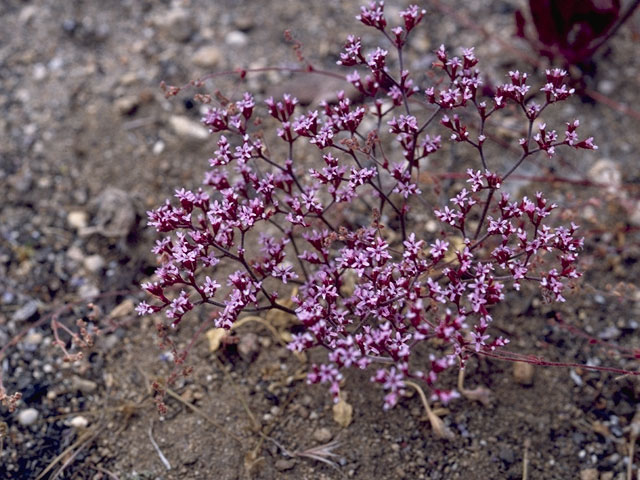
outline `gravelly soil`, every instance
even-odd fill
[[[181,479],[289,478],[426,479],[522,478],[526,462],[530,479],[624,479],[628,461],[629,425],[636,411],[640,389],[637,378],[573,368],[536,368],[531,386],[514,381],[513,364],[474,358],[467,373],[468,385],[486,385],[493,393],[491,406],[455,401],[443,416],[457,437],[447,442],[433,437],[417,397],[406,398],[397,408],[383,413],[380,391],[368,382],[369,374],[352,374],[345,389],[355,412],[352,425],[342,429],[333,420],[329,395],[321,388],[304,384],[304,364],[279,345],[266,329],[250,324],[239,329],[237,337],[253,342],[253,355],[241,357],[233,347],[212,355],[203,341],[197,344],[190,359],[195,372],[172,387],[181,400],[168,396],[168,415],[159,417],[148,390],[151,382],[168,374],[171,364],[157,344],[152,321],[136,319],[131,309],[140,296],[136,285],[153,270],[154,260],[149,251],[155,235],[144,227],[144,211],[157,205],[177,187],[198,185],[212,146],[197,124],[199,112],[190,89],[166,101],[158,83],[183,84],[207,72],[246,67],[297,67],[296,59],[281,33],[288,27],[305,46],[304,53],[317,66],[333,69],[343,39],[350,33],[362,34],[366,43],[374,37],[354,22],[359,2],[246,2],[187,0],[174,3],[126,0],[64,2],[5,0],[0,6],[0,185],[3,195],[0,213],[0,355],[4,386],[24,395],[15,413],[1,412],[6,431],[0,431],[0,479],[49,478],[64,464],[60,478]],[[604,104],[576,99],[557,111],[557,124],[577,116],[602,148],[595,155],[561,156],[557,163],[533,162],[518,185],[523,192],[553,189],[565,212],[583,226],[587,242],[581,267],[587,272],[566,305],[544,305],[533,291],[511,298],[495,316],[497,328],[512,339],[512,350],[554,361],[638,369],[637,361],[580,336],[578,331],[626,348],[638,348],[640,297],[636,290],[640,252],[637,231],[640,220],[637,158],[640,142],[634,117]],[[461,2],[454,15],[438,2],[424,2],[430,13],[409,57],[412,68],[427,69],[440,42],[452,47],[474,45],[490,81],[498,82],[510,68],[534,69],[518,51],[530,52],[511,37],[514,10],[522,1]],[[636,105],[640,66],[635,50],[640,24],[634,17],[598,57],[598,72],[586,84],[615,102]],[[72,328],[76,319],[90,317],[89,300],[98,306],[103,333],[84,360],[67,365],[52,340],[51,325],[58,321]],[[218,77],[204,86],[234,96],[247,89],[262,95],[284,87],[313,102],[326,82],[274,72],[249,78],[244,86],[231,76]],[[333,468],[299,453],[336,439]],[[23,417],[32,408],[38,415],[32,424]],[[386,10],[398,11],[402,5],[389,1]],[[499,135],[509,138],[509,122]],[[434,165],[442,171],[452,164]]]

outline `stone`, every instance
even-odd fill
[[[619,192],[622,184],[622,175],[618,163],[608,158],[604,158],[596,162],[588,171],[587,175],[590,180],[595,183],[605,185],[609,193],[614,193]]]
[[[223,58],[223,55],[219,48],[212,46],[205,46],[198,49],[194,54],[192,58],[192,62],[197,66],[205,68],[210,68],[214,67],[220,63]]]
[[[235,17],[233,21],[234,25],[238,30],[243,31],[248,31],[252,29],[255,25],[254,18],[249,15],[243,15]]]
[[[32,76],[34,80],[38,81],[42,81],[43,80],[47,77],[48,73],[47,69],[45,65],[41,63],[34,64]]]
[[[516,459],[515,454],[515,453],[512,448],[506,447],[504,447],[500,449],[499,453],[499,457],[505,464],[505,465],[509,466],[514,463]]]
[[[614,81],[607,79],[603,79],[605,80],[601,80],[598,84],[598,91],[605,95],[609,95],[613,93],[616,88],[616,84]]]
[[[152,149],[152,153],[155,155],[160,155],[165,149],[166,145],[164,141],[160,140],[157,140],[153,145]]]
[[[124,74],[119,78],[119,84],[123,86],[129,86],[134,84],[138,81],[139,77],[137,73],[135,72],[128,72]]]
[[[28,409],[21,410],[18,414],[18,422],[23,426],[29,426],[34,424],[37,420],[39,416],[39,412],[34,408],[26,408]]]
[[[86,270],[92,273],[99,273],[104,267],[106,262],[102,256],[95,254],[96,255],[91,255],[87,257],[83,260],[83,264]]]
[[[71,419],[69,423],[72,427],[80,429],[83,429],[87,427],[89,423],[88,419],[82,416],[76,416]]]
[[[135,308],[135,302],[131,299],[126,299],[109,312],[108,317],[109,318],[113,319],[125,317],[133,312]]]
[[[12,314],[11,320],[15,322],[23,322],[28,320],[38,313],[38,302],[35,300],[30,300],[24,305]]]
[[[90,283],[85,283],[79,287],[77,292],[80,298],[84,301],[92,301],[101,294],[101,290],[97,286]]]
[[[83,261],[85,257],[84,253],[81,248],[78,247],[74,245],[67,250],[66,255],[68,259],[74,262],[78,262],[78,263]]]
[[[237,348],[240,355],[245,361],[250,362],[254,360],[258,355],[260,351],[260,347],[259,338],[255,333],[250,332],[240,336]]]
[[[19,22],[24,25],[28,24],[38,13],[40,9],[37,5],[28,5],[21,9],[20,14],[19,12],[18,18]]]
[[[333,437],[331,432],[328,428],[324,427],[322,428],[316,429],[313,433],[313,437],[317,442],[324,443],[328,443],[332,438]]]
[[[80,235],[85,236],[96,233],[106,237],[116,238],[121,237],[125,237],[134,230],[137,224],[137,219],[136,206],[133,197],[127,192],[114,187],[107,187],[91,203],[92,207],[96,212],[92,222],[93,226],[86,227],[80,230]]]
[[[90,393],[94,392],[97,388],[97,384],[90,380],[82,378],[78,376],[73,376],[71,382],[72,389],[80,391],[84,393]]]
[[[203,141],[209,139],[209,132],[205,127],[198,122],[184,116],[175,115],[170,117],[169,122],[170,125],[176,134],[181,137],[192,140]]]
[[[166,34],[178,41],[185,42],[191,38],[195,30],[195,26],[192,17],[187,10],[180,8],[173,8],[165,13],[157,15],[153,20],[154,25],[162,30]]]
[[[534,370],[534,366],[529,363],[523,362],[514,362],[513,367],[513,376],[515,381],[520,384],[525,386],[529,386],[533,384]]]
[[[137,109],[139,105],[139,97],[134,95],[129,95],[117,99],[114,103],[114,105],[116,112],[123,116],[130,115],[134,114]]]
[[[88,223],[88,215],[86,211],[75,210],[68,213],[67,217],[67,221],[68,225],[76,230],[80,230],[87,227]]]
[[[333,405],[333,417],[334,421],[344,428],[348,427],[352,423],[353,419],[353,409],[352,405],[347,402],[343,399],[338,400],[340,401]]]
[[[275,468],[280,471],[283,471],[290,470],[295,467],[296,462],[293,460],[289,460],[281,459],[275,462]]]
[[[587,468],[589,469],[585,469],[581,470],[580,475],[580,480],[598,480],[599,478],[599,473],[597,469],[593,468]]]
[[[43,338],[43,337],[42,333],[33,331],[26,335],[24,339],[24,344],[32,349],[36,348],[42,342]]]
[[[248,38],[246,34],[237,30],[235,30],[228,33],[225,37],[225,44],[232,46],[245,46],[248,42]]]

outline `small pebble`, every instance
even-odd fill
[[[81,299],[85,301],[90,301],[96,298],[101,292],[99,288],[95,285],[87,283],[82,285],[78,289],[78,294]]]
[[[327,428],[318,428],[320,429],[316,429],[313,433],[313,438],[317,441],[321,443],[325,443],[329,442],[332,438],[332,434],[330,430]]]
[[[186,9],[178,8],[174,8],[169,11],[155,17],[154,22],[156,26],[161,28],[164,32],[178,41],[185,42],[193,35],[195,29],[194,18]]]
[[[39,81],[44,80],[46,77],[48,72],[46,66],[40,63],[38,63],[34,65],[33,72],[32,77],[33,75],[34,80]]]
[[[28,24],[37,14],[41,10],[35,5],[28,5],[21,9],[17,19],[23,24]]]
[[[605,159],[598,160],[589,170],[587,175],[590,180],[595,183],[604,186],[609,193],[614,194],[620,194],[621,192],[620,188],[622,184],[622,173],[618,163],[610,159]]]
[[[282,471],[291,470],[295,465],[295,461],[293,460],[289,460],[281,459],[275,462],[275,468],[280,471]]]
[[[593,298],[595,302],[601,305],[604,305],[606,302],[606,300],[604,296],[600,294],[595,294]]]
[[[504,447],[500,449],[499,454],[499,458],[508,466],[514,463],[516,459],[515,454],[515,453],[512,448],[506,447]]]
[[[243,31],[247,31],[253,28],[255,24],[254,22],[254,18],[248,15],[244,15],[238,16],[234,19],[234,24],[237,29]]]
[[[222,59],[223,59],[223,55],[219,48],[214,46],[206,46],[200,48],[193,54],[192,61],[195,65],[201,67],[206,68],[210,68],[214,67],[219,64]]]
[[[81,262],[84,260],[85,256],[84,252],[79,247],[75,246],[71,246],[67,251],[66,254],[69,259],[75,262]]]
[[[72,389],[78,390],[85,393],[89,393],[94,392],[97,388],[97,384],[93,381],[76,376],[74,376],[71,381]]]
[[[582,379],[575,370],[571,369],[569,372],[570,377],[576,385],[576,386],[580,387],[584,384]]]
[[[25,426],[29,426],[34,424],[38,420],[39,413],[36,409],[32,408],[28,408],[23,410],[18,413],[18,421],[21,425]]]
[[[513,367],[513,376],[515,381],[520,384],[525,386],[529,386],[533,384],[534,366],[529,363],[523,362],[514,362]]]
[[[72,427],[80,429],[82,429],[87,427],[89,423],[88,419],[82,416],[76,416],[71,419],[69,423]]]
[[[607,327],[602,331],[598,333],[598,338],[602,339],[603,340],[614,340],[620,337],[622,333],[621,330],[616,327],[616,326],[611,325]]]
[[[130,299],[126,299],[111,310],[108,314],[109,318],[121,318],[126,316],[133,312],[135,308],[135,303]]]
[[[259,337],[254,333],[250,332],[241,336],[237,348],[238,348],[238,352],[243,359],[244,360],[250,362],[254,360],[258,355],[260,350]]]
[[[91,208],[97,210],[93,219],[94,226],[83,229],[80,233],[84,235],[95,233],[112,238],[124,238],[135,229],[137,224],[136,215],[136,208],[134,198],[131,192],[112,187],[106,187],[91,203]]]
[[[11,316],[12,321],[17,322],[23,322],[28,320],[36,314],[38,310],[38,302],[32,299],[23,306],[13,313],[12,318]]]
[[[161,140],[157,140],[154,144],[152,148],[152,153],[155,155],[159,155],[165,150],[166,144]]]
[[[616,87],[616,83],[610,80],[605,79],[605,80],[600,81],[598,84],[598,90],[605,95],[609,95],[615,91]]]
[[[94,273],[98,273],[103,269],[105,265],[105,261],[102,256],[95,254],[97,255],[91,255],[85,258],[83,262],[84,267],[90,272]]]
[[[232,31],[227,34],[225,38],[225,44],[232,46],[243,46],[248,43],[248,39],[247,35],[240,31]]]
[[[593,468],[588,468],[590,469],[585,469],[580,472],[580,480],[598,480],[599,478],[599,473],[597,469]]]
[[[120,77],[119,80],[120,85],[124,86],[128,86],[132,85],[138,81],[138,73],[134,72],[127,72]]]
[[[34,348],[38,346],[42,341],[43,339],[43,335],[39,332],[31,332],[24,338],[24,342],[26,346]]]
[[[170,117],[169,122],[170,125],[176,134],[181,137],[193,140],[203,141],[209,138],[209,133],[207,129],[198,122],[190,119],[188,117],[175,115]]]
[[[67,222],[73,229],[79,230],[85,228],[88,224],[88,216],[87,212],[83,211],[70,211],[67,216]]]
[[[138,96],[133,95],[129,95],[117,99],[114,103],[115,110],[122,116],[131,115],[136,111],[139,105],[140,101]]]

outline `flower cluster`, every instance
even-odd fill
[[[502,348],[509,340],[491,333],[492,307],[504,300],[507,290],[518,290],[523,282],[537,283],[548,301],[563,301],[566,282],[579,276],[575,263],[583,240],[576,235],[577,225],[553,227],[549,220],[555,206],[542,193],[516,200],[498,190],[524,160],[544,151],[551,158],[559,146],[595,150],[593,139],[579,140],[577,120],[567,124],[564,140],[537,120],[549,105],[564,100],[573,92],[562,83],[564,71],[547,71],[547,83],[542,87],[543,103],[535,103],[525,73],[511,72],[492,98],[480,99],[482,80],[473,49],[464,49],[461,57],[451,56],[443,45],[435,52],[444,78],[437,86],[420,87],[402,64],[402,52],[412,31],[426,13],[414,5],[399,13],[401,24],[388,30],[383,1],[362,7],[358,20],[382,33],[389,44],[364,53],[361,39],[349,35],[338,64],[355,68],[346,78],[365,99],[358,105],[340,91],[335,103],[322,103],[317,110],[301,111],[294,96],[264,100],[267,118],[258,117],[259,106],[251,94],[211,109],[201,120],[218,139],[201,189],[176,191],[174,203],[168,202],[149,214],[149,224],[163,235],[153,250],[161,262],[153,281],[141,285],[155,300],[137,305],[139,314],[164,313],[173,328],[199,304],[211,305],[216,327],[229,328],[245,313],[278,309],[295,316],[301,327],[293,335],[288,349],[298,352],[320,347],[327,351],[326,362],[312,365],[307,381],[326,384],[337,400],[346,368],[374,369],[371,379],[385,390],[384,408],[394,407],[410,381],[420,383],[444,403],[458,394],[440,384],[439,376],[450,367],[463,368],[469,356]],[[424,160],[441,149],[441,136],[427,130],[438,128],[449,130],[451,140],[469,145],[479,155],[477,168],[467,170],[468,184],[445,204],[430,211],[443,224],[440,234],[428,235],[414,217],[414,209],[425,202],[420,184]],[[521,110],[529,133],[519,141],[522,152],[505,172],[494,171],[484,149],[488,119],[509,104]],[[266,145],[265,136],[251,127],[275,123],[279,145]],[[390,142],[403,153],[393,160],[388,157]],[[366,205],[370,216],[364,219],[353,206]],[[418,362],[414,352],[427,352],[428,361]],[[457,111],[476,111],[475,121]],[[214,275],[217,270],[228,272],[226,278]],[[293,303],[277,301],[287,294]],[[311,159],[309,147],[318,153]]]

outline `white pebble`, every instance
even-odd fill
[[[179,135],[179,136],[201,141],[209,138],[209,133],[207,129],[199,123],[184,116],[176,116],[178,115],[170,117],[169,122],[175,133]]]
[[[18,420],[21,425],[25,426],[29,426],[35,423],[38,419],[39,413],[35,408],[28,408],[23,410],[18,413]]]
[[[87,212],[83,211],[70,211],[67,217],[67,221],[70,226],[75,229],[78,230],[82,229],[86,227],[88,223],[88,216]]]
[[[43,338],[43,334],[39,332],[30,332],[24,339],[24,343],[29,347],[36,347],[42,342]]]
[[[91,255],[85,258],[83,262],[85,268],[89,271],[93,273],[97,273],[102,270],[105,264],[105,260],[102,256],[95,254],[96,255]]]
[[[231,46],[243,46],[248,43],[248,39],[247,35],[240,31],[231,31],[226,35],[225,39],[225,43]]]
[[[71,419],[69,423],[72,427],[82,429],[87,427],[89,423],[88,419],[82,416],[76,416]]]
[[[165,149],[165,144],[166,143],[161,140],[157,140],[154,144],[152,148],[152,153],[155,155],[160,155]]]

